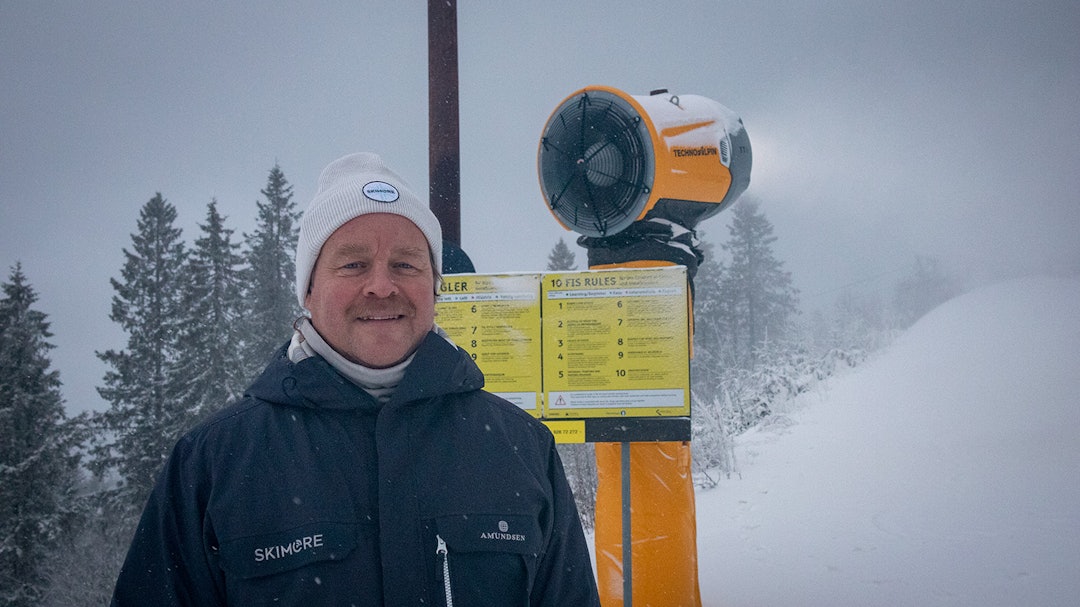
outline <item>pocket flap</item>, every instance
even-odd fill
[[[438,534],[444,539],[451,550],[458,552],[489,551],[517,553],[526,555],[539,553],[543,544],[539,524],[534,517],[526,515],[498,514],[470,514],[446,516],[437,519]]]
[[[287,530],[221,541],[220,550],[222,567],[229,573],[244,579],[279,573],[319,561],[343,560],[357,545],[356,525],[347,523],[315,522]]]

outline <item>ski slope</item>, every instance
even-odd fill
[[[1030,278],[1000,284],[961,296],[931,312],[872,360],[800,398],[765,425],[737,438],[738,472],[715,489],[697,492],[699,576],[705,606],[1080,606],[1080,279]]]

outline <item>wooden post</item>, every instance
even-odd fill
[[[429,180],[430,206],[442,226],[444,240],[460,246],[460,163],[458,70],[456,0],[428,0],[429,133]]]

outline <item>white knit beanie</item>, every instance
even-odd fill
[[[442,235],[440,223],[428,206],[417,197],[403,180],[386,166],[378,155],[370,153],[356,153],[342,157],[328,165],[320,175],[316,194],[301,219],[295,262],[296,276],[296,292],[300,306],[304,307],[313,268],[324,243],[336,229],[356,217],[372,213],[384,213],[397,214],[410,220],[421,230],[428,242],[437,272],[442,275]]]

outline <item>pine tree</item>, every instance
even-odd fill
[[[751,199],[743,198],[734,208],[729,233],[730,238],[722,247],[732,256],[721,283],[721,302],[718,310],[731,341],[733,357],[736,363],[745,366],[752,366],[761,350],[768,347],[770,341],[775,342],[783,338],[788,330],[791,317],[798,312],[798,292],[794,287],[790,273],[783,270],[783,263],[776,259],[772,247],[777,239],[773,234],[773,227],[760,209],[760,205]]]
[[[257,202],[258,214],[256,229],[252,234],[245,234],[247,267],[245,281],[247,290],[243,298],[247,307],[244,314],[244,359],[248,378],[252,377],[260,371],[274,351],[290,336],[292,323],[301,313],[295,297],[295,252],[298,236],[300,214],[292,200],[292,190],[279,166],[275,165],[269,174],[267,185],[261,192],[265,197],[266,203]]]
[[[141,208],[137,234],[132,235],[132,250],[123,249],[126,260],[121,272],[122,280],[110,279],[115,292],[110,318],[128,334],[126,349],[98,352],[99,358],[113,368],[106,373],[99,393],[111,406],[97,418],[103,431],[100,444],[95,445],[92,466],[99,475],[113,469],[122,480],[121,493],[132,507],[141,505],[169,451],[188,422],[183,407],[171,397],[169,372],[177,356],[181,303],[186,253],[179,228],[174,227],[177,211],[159,193]]]
[[[186,416],[192,420],[201,418],[240,396],[244,387],[244,372],[239,364],[240,356],[239,321],[242,310],[240,271],[242,259],[238,252],[239,244],[232,242],[233,230],[225,228],[225,219],[217,210],[217,200],[208,204],[206,222],[199,225],[203,235],[196,240],[185,268],[186,287],[182,299],[178,355],[170,374],[173,399],[186,409]]]
[[[561,236],[559,240],[552,250],[548,257],[547,271],[575,271],[577,268],[574,254],[566,244]]]
[[[908,327],[932,309],[959,294],[960,290],[957,280],[946,272],[938,259],[921,255],[916,257],[909,273],[899,281],[895,289],[894,304],[898,321],[903,329]]]
[[[813,341],[829,350],[854,350],[871,351],[876,349],[889,339],[891,319],[884,304],[876,293],[860,293],[846,288],[837,297],[833,305],[831,321],[828,326],[828,335],[826,339],[816,336]]]
[[[730,336],[726,324],[731,315],[725,312],[725,305],[729,303],[724,300],[721,286],[727,269],[725,263],[715,255],[715,246],[711,243],[703,240],[700,244],[705,259],[699,266],[695,279],[693,310],[693,340],[694,344],[691,376],[697,392],[701,387],[718,385],[723,370],[732,362],[725,357]]]
[[[50,370],[49,350],[54,346],[47,341],[52,335],[45,314],[31,308],[38,298],[17,263],[3,288],[4,297],[0,301],[0,604],[14,606],[37,605],[47,587],[44,559],[66,530],[74,511],[73,493],[79,460],[70,426],[65,418],[58,371]]]

